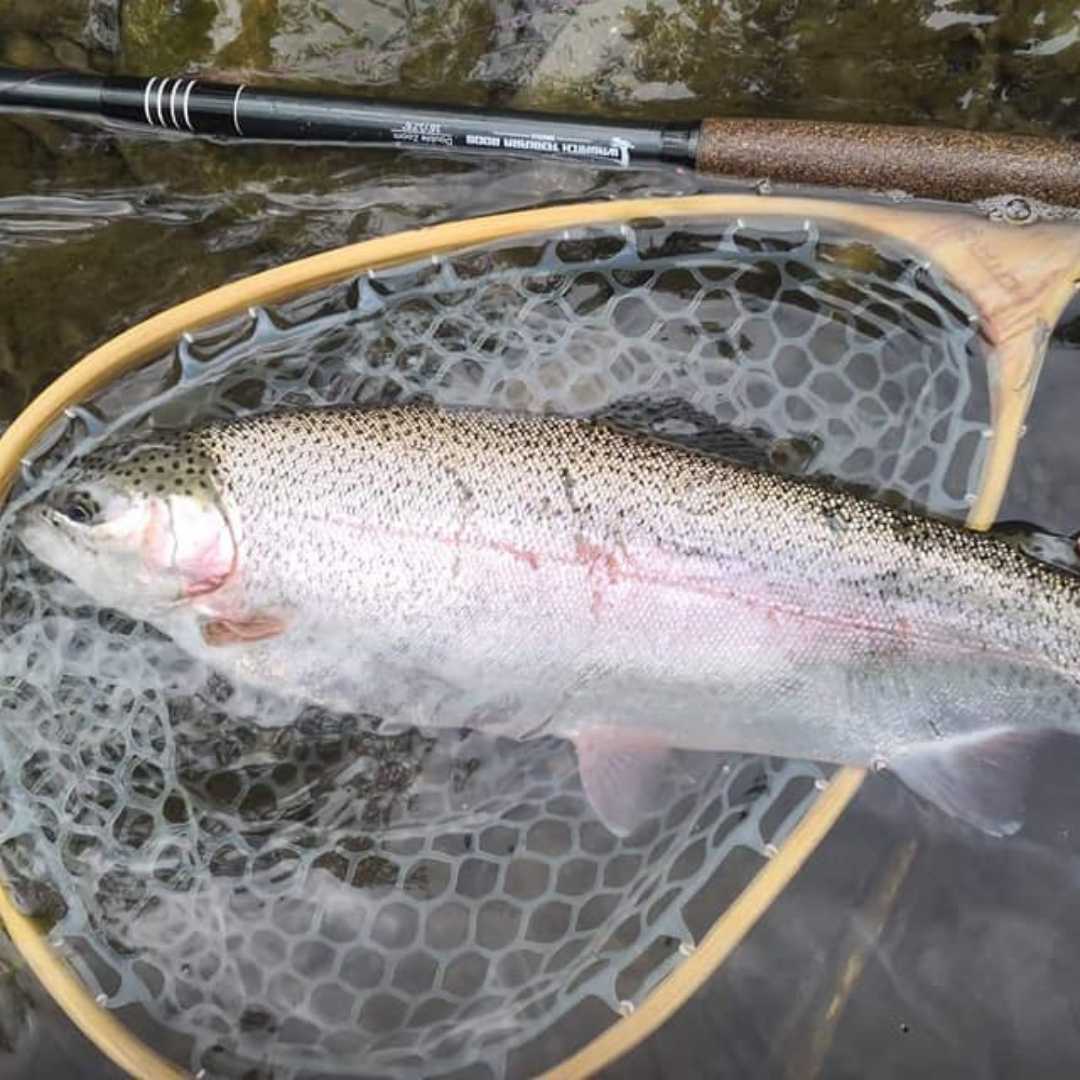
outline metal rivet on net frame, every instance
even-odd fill
[[[1002,210],[1002,217],[1007,221],[1013,224],[1027,224],[1036,217],[1033,206],[1025,199],[1021,197],[1011,197],[1006,202]]]

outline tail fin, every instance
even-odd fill
[[[1007,836],[1016,833],[1023,824],[1025,795],[1035,748],[1046,733],[995,728],[988,732],[922,744],[891,759],[889,765],[911,790],[947,813],[990,835]]]

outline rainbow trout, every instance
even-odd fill
[[[574,740],[585,792],[611,830],[626,833],[646,814],[656,772],[669,748],[740,751],[891,768],[919,794],[968,822],[997,835],[1019,827],[1020,776],[1034,731],[1077,726],[1080,714],[1080,580],[1032,560],[1007,542],[800,481],[721,462],[600,423],[401,406],[271,413],[108,447],[88,456],[17,523],[29,549],[102,603],[148,621],[218,670],[237,680],[402,724],[472,726],[519,739],[551,734]]]

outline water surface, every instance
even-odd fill
[[[932,0],[838,5],[820,0],[736,0],[722,5],[686,0],[399,3],[268,0],[242,5],[219,0],[53,0],[0,10],[0,62],[165,74],[184,71],[436,101],[555,108],[598,115],[682,119],[711,115],[789,115],[967,126],[1075,137],[1080,126],[1071,87],[1080,69],[1080,23],[1072,3],[997,5]],[[719,975],[661,1032],[611,1071],[612,1076],[899,1077],[1072,1077],[1080,1060],[1080,1020],[1073,1004],[1080,977],[1080,915],[1076,906],[1080,745],[1055,737],[1038,754],[1026,828],[1012,841],[989,840],[939,817],[883,777],[870,783],[809,865]],[[319,148],[222,147],[29,117],[0,117],[0,424],[11,422],[33,394],[90,348],[156,311],[211,287],[304,254],[422,224],[547,202],[704,190],[711,183],[675,169],[623,172],[554,163],[452,160]],[[1079,389],[1075,330],[1062,322],[1003,514],[1064,534],[1080,528],[1080,473],[1071,402]],[[27,1023],[0,1033],[0,1073],[17,1078],[59,1074],[103,1078],[118,1075],[36,990],[14,960],[0,975],[0,996],[26,1003]],[[854,954],[862,973],[850,993],[840,988],[841,965]]]

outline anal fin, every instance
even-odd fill
[[[608,829],[617,836],[628,836],[654,808],[668,750],[665,744],[643,733],[627,732],[615,727],[594,726],[583,730],[575,740],[582,786],[597,815]]]
[[[1016,833],[1023,823],[1025,794],[1034,750],[1045,733],[999,729],[975,735],[961,736],[939,742],[923,744],[895,756],[887,763],[906,785],[919,795],[951,815],[990,835],[1007,836]]]

